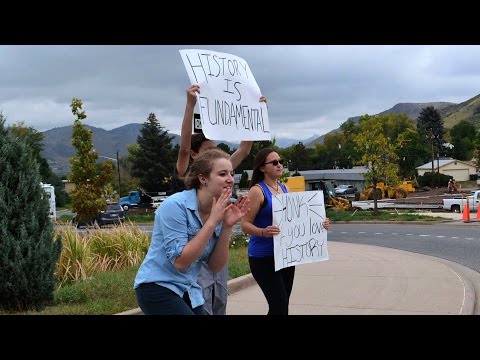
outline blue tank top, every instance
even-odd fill
[[[262,188],[265,199],[263,206],[260,209],[253,222],[254,225],[260,228],[264,228],[272,224],[273,220],[272,205],[272,194],[267,185],[262,181],[257,184]],[[264,257],[273,256],[273,237],[266,237],[250,235],[248,247],[248,257]],[[280,183],[279,184],[285,193],[288,192],[284,184]]]

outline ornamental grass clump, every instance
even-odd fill
[[[102,228],[96,227],[90,228],[85,232],[80,233],[77,229],[70,224],[57,229],[58,235],[62,238],[63,244],[63,249],[57,267],[56,275],[58,279],[60,286],[87,279],[97,274],[102,272],[123,270],[140,264],[145,256],[150,242],[150,235],[131,223],[127,223],[111,228]]]

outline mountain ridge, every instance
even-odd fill
[[[477,127],[480,128],[480,94],[474,97],[461,103],[443,102],[444,101],[432,102],[405,103],[398,103],[391,108],[377,114],[373,114],[372,116],[390,113],[399,114],[404,113],[416,123],[416,121],[422,109],[431,106],[438,110],[444,122],[445,128],[450,129],[459,122],[464,119],[472,121],[472,115],[465,111],[454,120],[449,122],[447,117],[448,115],[453,116],[452,114],[459,114],[464,107],[470,105],[470,107],[473,100],[476,105],[478,99],[478,106],[474,107],[478,109],[478,122]],[[326,134],[333,134],[341,131],[339,127],[319,137],[306,145],[305,146],[309,148],[314,148],[316,143],[323,143]],[[355,116],[347,119],[347,120],[353,120],[357,123],[361,116]]]
[[[422,109],[428,106],[433,106],[440,112],[446,129],[450,129],[464,119],[472,122],[476,127],[480,129],[480,94],[461,103],[441,102],[398,103],[391,108],[378,114],[395,113],[405,113],[415,122]],[[92,130],[94,147],[98,154],[105,157],[116,158],[117,151],[121,157],[125,157],[127,150],[127,145],[136,143],[143,123],[130,123],[111,130],[85,125],[88,129]],[[71,144],[71,140],[73,125],[69,126],[57,127],[43,132],[44,138],[43,142],[44,148],[42,154],[54,172],[60,175],[68,174],[70,166],[69,161],[70,156],[74,155],[75,150]],[[307,147],[314,148],[316,143],[323,143],[324,135],[342,131],[338,128],[320,136],[314,135],[305,140],[282,138],[274,138],[278,147],[285,148],[301,141]],[[168,133],[172,138],[172,146],[179,144],[180,136],[176,134]],[[222,141],[232,149],[237,148],[238,144]],[[349,117],[357,122],[361,116]]]

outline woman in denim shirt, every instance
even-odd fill
[[[212,271],[218,271],[227,263],[229,241],[233,225],[246,214],[249,202],[248,197],[241,197],[233,205],[230,201],[234,184],[232,165],[228,154],[219,149],[211,149],[200,155],[192,164],[185,178],[186,190],[168,197],[156,211],[151,243],[145,258],[138,271],[134,285],[139,306],[145,314],[172,315],[204,315],[202,289],[197,282],[201,261],[207,262]]]

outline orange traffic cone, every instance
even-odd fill
[[[462,220],[465,222],[469,222],[470,220],[470,210],[469,205],[467,202],[464,206]]]
[[[477,215],[476,219],[479,220],[480,220],[480,206],[479,206],[480,204],[477,204]]]

